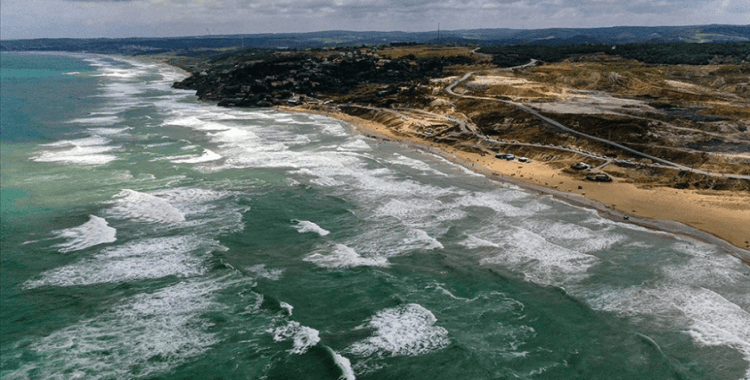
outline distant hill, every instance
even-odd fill
[[[634,43],[669,42],[719,43],[750,41],[750,25],[700,25],[696,26],[618,27],[594,28],[510,29],[481,29],[441,31],[439,40],[437,31],[423,32],[373,32],[329,31],[302,33],[227,35],[165,38],[75,39],[0,40],[0,51],[65,51],[128,54],[142,54],[174,52],[184,55],[218,54],[244,48],[314,48],[330,46],[366,45],[381,45],[396,42],[408,42],[442,44],[475,44],[479,46],[535,45],[623,44]]]

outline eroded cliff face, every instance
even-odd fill
[[[174,84],[175,88],[196,90],[199,98],[203,100],[213,100],[224,106],[264,107],[297,102],[300,96],[313,97],[323,94],[345,94],[362,85],[371,84],[396,84],[411,85],[442,76],[444,66],[459,63],[472,63],[469,57],[419,58],[410,55],[397,59],[385,59],[372,52],[358,50],[353,52],[340,53],[322,57],[311,54],[276,54],[273,58],[260,61],[236,62],[233,66],[223,65],[193,72],[189,78]]]

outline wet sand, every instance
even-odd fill
[[[649,228],[673,233],[714,244],[750,265],[750,253],[747,249],[750,239],[750,194],[742,192],[685,190],[663,187],[643,188],[631,183],[619,182],[601,183],[578,179],[544,162],[523,163],[497,159],[493,156],[454,150],[452,146],[444,145],[402,133],[396,134],[391,128],[379,123],[338,112],[331,112],[300,107],[278,107],[281,111],[317,113],[348,122],[361,133],[371,137],[406,143],[414,147],[440,156],[486,176],[492,180],[510,183],[541,195],[548,195],[575,206],[596,209],[601,216],[617,221],[631,223]]]

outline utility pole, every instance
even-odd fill
[[[440,43],[440,23],[438,23],[437,36],[438,34],[437,42],[438,40],[438,46]]]

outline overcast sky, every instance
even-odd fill
[[[341,29],[359,31],[425,31],[436,30],[438,22],[443,30],[483,28],[524,28],[679,25],[710,24],[750,24],[750,0],[448,0],[142,0],[0,0],[0,38],[5,39],[69,37],[79,38],[102,37],[150,37],[216,34],[245,34],[275,32],[304,32]]]

